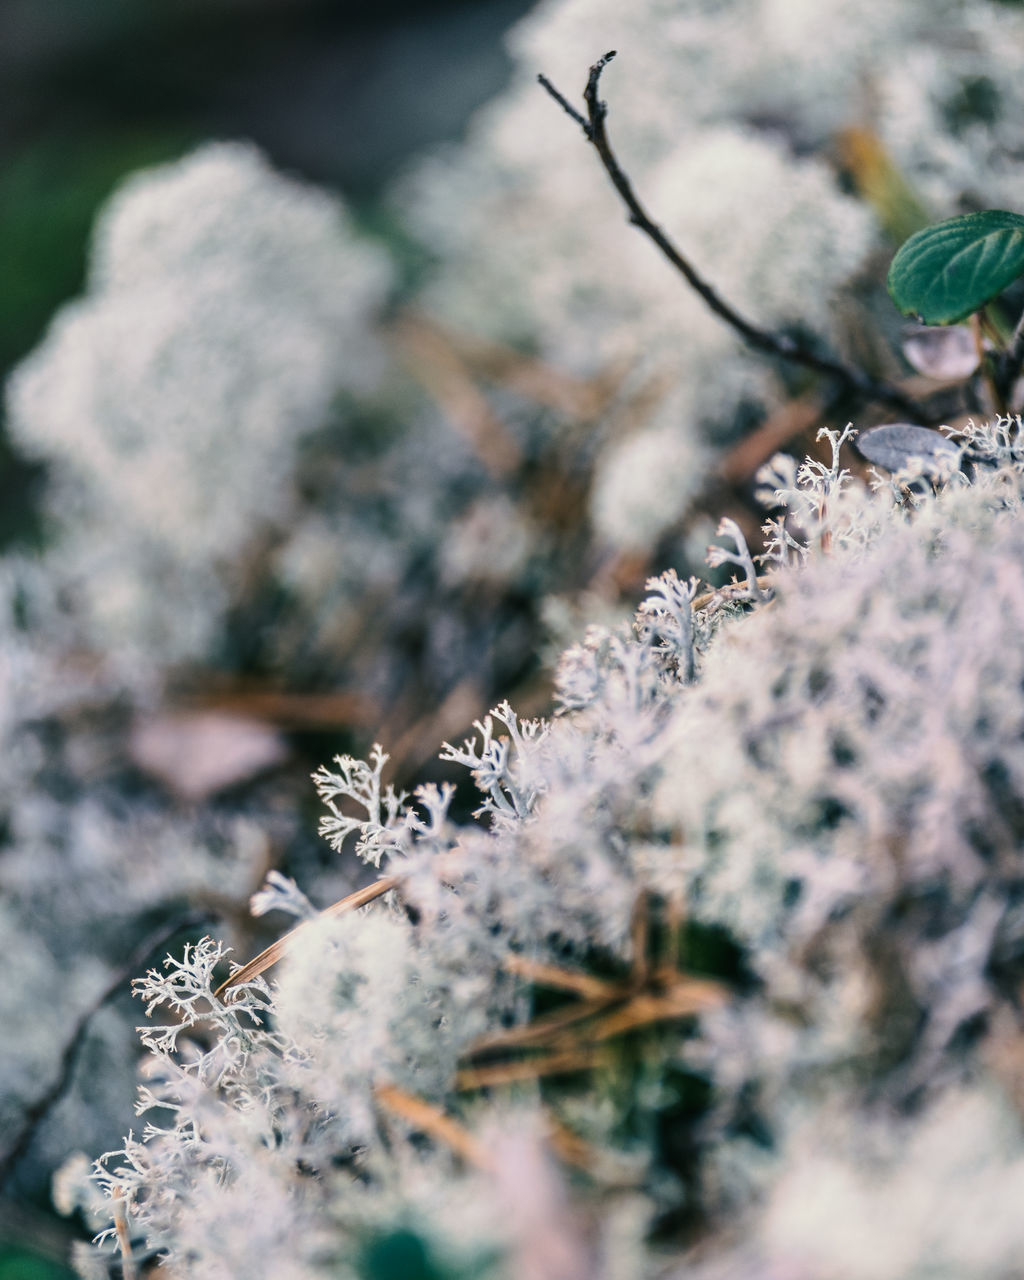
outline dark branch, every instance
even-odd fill
[[[6,1185],[29,1148],[41,1124],[68,1092],[76,1064],[84,1044],[89,1024],[97,1013],[111,1001],[143,969],[154,953],[183,931],[196,928],[212,919],[208,913],[191,913],[145,939],[94,1000],[78,1017],[65,1044],[55,1079],[24,1112],[21,1125],[0,1156],[0,1189]]]
[[[894,386],[874,379],[867,374],[840,361],[814,352],[785,336],[761,329],[742,316],[705,281],[645,210],[613,152],[606,133],[607,104],[600,100],[598,90],[601,73],[616,54],[611,50],[591,67],[584,95],[587,117],[575,110],[545,76],[538,75],[538,82],[582,129],[587,139],[595,146],[605,170],[629,211],[631,223],[647,235],[714,313],[741,335],[748,344],[756,349],[836,379],[848,393],[860,399],[891,405],[913,421],[928,421],[929,417],[921,406]]]

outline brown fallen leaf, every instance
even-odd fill
[[[290,752],[281,733],[259,720],[221,711],[188,711],[184,712],[160,712],[149,718],[138,720],[131,730],[128,747],[130,758],[137,767],[183,799],[192,802],[202,801],[226,788],[249,780],[266,770],[282,763]]]
[[[979,365],[982,355],[972,331],[963,325],[941,326],[913,325],[905,329],[901,345],[906,359],[919,373],[937,381],[959,382],[971,375]]]

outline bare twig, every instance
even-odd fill
[[[470,1058],[499,1051],[526,1048],[549,1047],[558,1043],[569,1029],[607,1010],[611,1004],[616,1003],[622,999],[621,994],[614,994],[561,1006],[537,1017],[527,1024],[501,1029],[482,1037],[473,1043],[469,1051]]]
[[[630,221],[649,238],[715,314],[737,332],[748,344],[756,349],[836,379],[848,393],[860,399],[889,405],[897,409],[911,421],[924,422],[929,420],[924,409],[896,387],[872,378],[861,370],[850,367],[838,360],[812,351],[787,336],[759,328],[740,314],[709,285],[645,210],[611,148],[605,125],[608,109],[598,95],[600,75],[616,53],[611,51],[591,66],[584,96],[587,112],[586,118],[576,110],[545,76],[538,75],[538,82],[582,129],[588,141],[595,146],[605,170],[629,211]]]

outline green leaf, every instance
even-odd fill
[[[73,1273],[58,1264],[19,1247],[0,1244],[0,1280],[73,1280]]]
[[[902,246],[894,258],[888,274],[888,290],[896,306],[905,315],[917,317],[926,324],[952,324],[961,321],[993,299],[1024,271],[1024,216],[1005,211],[989,210],[944,220],[913,235]]]

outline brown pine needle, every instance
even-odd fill
[[[631,979],[634,986],[640,988],[646,983],[649,973],[649,964],[650,900],[646,891],[640,891],[634,904],[631,925]]]
[[[521,1047],[540,1047],[548,1045],[563,1033],[567,1028],[603,1012],[619,996],[605,996],[574,1004],[564,1006],[537,1017],[527,1024],[497,1031],[480,1038],[470,1047],[469,1056],[491,1051]]]
[[[573,1167],[601,1183],[603,1190],[618,1189],[637,1189],[643,1185],[643,1175],[636,1161],[625,1154],[602,1149],[581,1136],[549,1109],[544,1112],[547,1127],[547,1142],[553,1153],[565,1164]]]
[[[680,963],[680,950],[685,913],[682,895],[674,894],[667,899],[665,907],[665,926],[663,952],[654,975],[656,980],[666,972],[673,974]]]
[[[682,981],[664,995],[638,994],[624,1005],[587,1030],[587,1041],[593,1045],[654,1022],[671,1020],[696,1014],[721,1005],[727,997],[725,989],[716,982],[690,979]]]
[[[381,1106],[410,1123],[416,1129],[446,1144],[467,1162],[481,1169],[492,1168],[491,1158],[477,1139],[453,1119],[432,1104],[391,1084],[378,1084],[374,1090],[374,1097]]]
[[[369,728],[380,721],[381,709],[363,694],[345,691],[304,694],[266,688],[227,687],[199,692],[182,700],[184,707],[198,706],[203,709],[213,709],[247,716],[288,729],[315,729],[345,727]]]
[[[116,1237],[121,1257],[121,1268],[123,1280],[137,1280],[138,1274],[132,1251],[127,1212],[127,1201],[122,1187],[116,1186],[113,1191],[112,1212]]]
[[[302,932],[308,929],[315,919],[301,923],[236,971],[214,991],[215,998],[222,998],[225,992],[263,973],[279,961],[292,941]],[[365,905],[389,891],[398,887],[401,878],[395,876],[388,876],[358,890],[326,908],[317,919],[326,916],[339,916]]]
[[[477,374],[571,418],[590,419],[598,415],[621,383],[625,370],[612,370],[588,380],[576,378],[535,357],[527,355],[511,347],[460,331],[447,330],[421,314],[415,317],[417,325],[440,335]]]
[[[463,435],[492,476],[502,479],[516,472],[522,461],[521,451],[512,434],[495,412],[446,334],[411,313],[405,313],[396,323],[394,333],[411,373],[417,378],[445,413],[454,427]]]
[[[455,1086],[460,1092],[536,1079],[549,1075],[566,1074],[594,1069],[605,1061],[605,1054],[598,1050],[583,1049],[556,1053],[526,1059],[511,1063],[462,1069],[456,1074]]]
[[[555,1153],[563,1162],[590,1174],[600,1165],[603,1154],[576,1133],[551,1112],[547,1110],[545,1117],[548,1127],[548,1142]]]
[[[622,985],[609,983],[578,971],[572,971],[530,960],[520,954],[509,954],[501,964],[506,971],[522,977],[540,986],[571,992],[590,999],[617,999],[627,994],[628,989]]]

